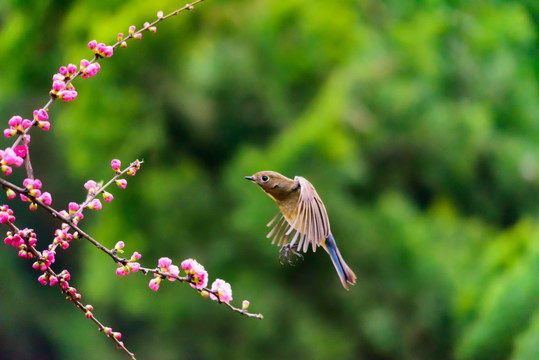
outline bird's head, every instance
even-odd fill
[[[245,179],[250,180],[257,184],[260,188],[273,198],[277,200],[277,199],[281,199],[289,194],[294,191],[298,189],[299,184],[295,181],[279,173],[272,171],[260,171],[251,176],[246,176]]]

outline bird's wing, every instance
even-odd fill
[[[291,227],[284,217],[280,212],[266,225],[269,227],[274,226],[267,235],[266,237],[269,238],[273,237],[272,244],[278,241],[277,245],[280,246],[287,244],[289,239],[290,235],[288,231]]]
[[[296,217],[293,223],[291,223],[285,234],[290,236],[294,229],[296,232],[291,242],[292,246],[298,240],[298,249],[302,249],[305,253],[311,243],[313,252],[330,233],[330,226],[327,212],[323,203],[316,191],[314,187],[309,181],[302,177],[297,176],[295,180],[299,181],[300,187],[300,194],[297,206]]]

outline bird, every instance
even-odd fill
[[[356,284],[356,275],[345,262],[340,253],[330,229],[329,219],[324,204],[311,183],[303,177],[297,176],[291,179],[275,171],[261,171],[244,178],[255,183],[271,198],[276,202],[280,211],[266,226],[272,227],[266,238],[273,238],[272,243],[281,246],[281,254],[288,258],[291,250],[294,254],[302,256],[294,250],[295,248],[306,253],[310,245],[314,253],[319,245],[328,253],[344,288],[349,291],[349,285]]]

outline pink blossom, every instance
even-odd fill
[[[178,276],[179,274],[179,270],[178,266],[174,265],[172,265],[172,260],[167,257],[163,257],[159,259],[158,264],[159,267],[162,272],[167,273],[173,276]],[[167,277],[167,279],[171,281],[177,280],[173,277]]]
[[[60,93],[59,92],[59,97],[65,101],[70,101],[74,100],[77,96],[78,95],[76,91],[74,90],[65,90]]]
[[[57,73],[55,74],[54,74],[52,78],[53,82],[56,81],[62,81],[62,83],[65,79],[65,78],[62,74],[58,73]]]
[[[139,270],[141,266],[140,263],[136,262],[131,262],[133,263],[130,263],[131,270],[134,272],[140,271]]]
[[[118,186],[123,189],[125,189],[127,185],[127,180],[123,179],[118,179],[115,181]]]
[[[63,66],[62,65],[59,69],[59,73],[63,76],[65,76],[67,73],[67,67]]]
[[[121,166],[121,161],[117,159],[113,159],[111,162],[111,166],[114,171],[116,171],[120,170]]]
[[[6,205],[2,205],[1,207],[0,205],[0,223],[2,223],[4,224],[8,222],[12,222],[11,223],[15,221],[15,217],[13,215],[13,210],[11,209]]]
[[[21,166],[24,160],[16,154],[14,150],[9,147],[4,150],[3,154],[3,158],[6,164],[9,165],[14,165],[18,167]]]
[[[87,192],[91,192],[89,193],[95,192],[97,185],[97,183],[96,182],[92,180],[88,180],[84,185],[85,189],[89,191]]]
[[[97,41],[95,40],[93,40],[88,43],[88,47],[93,50],[94,49],[97,47]]]
[[[161,269],[162,271],[166,271],[167,268],[172,264],[172,260],[170,258],[166,257],[161,257],[158,261],[158,265]]]
[[[44,109],[40,109],[38,110],[34,110],[33,115],[34,119],[37,120],[41,121],[48,120],[48,114],[46,110]]]
[[[159,285],[161,281],[161,278],[159,277],[153,278],[155,279],[150,280],[149,284],[149,288],[154,291],[157,291],[159,289]]]
[[[213,283],[211,288],[212,292],[217,294],[217,296],[211,293],[209,295],[212,300],[217,300],[218,298],[220,302],[223,302],[229,304],[232,299],[232,292],[230,284],[221,279],[216,279]]]
[[[92,64],[91,64],[86,68],[85,73],[89,76],[95,76],[100,69],[100,64],[96,62]]]
[[[200,290],[206,287],[208,283],[208,274],[203,266],[193,259],[187,259],[182,262],[181,266],[184,270],[186,272],[187,276],[191,283],[192,287]]]
[[[16,155],[22,158],[24,158],[26,155],[28,150],[28,146],[26,145],[20,145],[16,147],[15,150],[14,149]]]

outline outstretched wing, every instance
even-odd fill
[[[292,247],[297,241],[299,250],[307,251],[310,243],[314,252],[324,239],[330,235],[330,227],[327,212],[313,185],[303,177],[295,177],[295,180],[299,181],[300,187],[300,194],[295,212],[295,219],[290,223],[282,216],[277,215],[267,226],[274,226],[267,236],[268,238],[273,237],[272,244],[278,240],[278,246],[288,243],[293,232],[295,233],[291,241]]]

